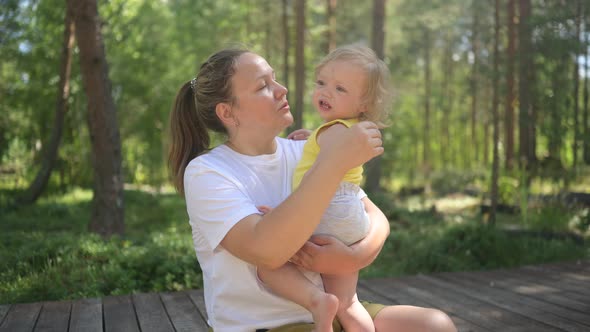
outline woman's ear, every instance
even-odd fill
[[[238,127],[239,123],[237,119],[234,115],[231,105],[228,103],[218,103],[215,110],[218,117],[224,125],[226,128],[233,127]]]

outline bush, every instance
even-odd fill
[[[516,240],[509,234],[490,226],[470,224],[458,224],[453,226],[443,225],[433,228],[398,230],[392,231],[390,238],[374,263],[362,272],[362,277],[393,276],[422,273],[492,269],[588,257],[588,248],[577,244],[570,240],[558,239],[551,240],[532,237],[522,237]]]
[[[431,183],[432,189],[440,195],[444,195],[457,192],[460,192],[477,182],[485,179],[485,173],[480,171],[468,171],[462,170],[449,169],[433,172],[431,179]]]

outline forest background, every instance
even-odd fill
[[[588,100],[590,68],[590,5],[583,0],[371,0],[243,0],[108,0],[0,0],[0,303],[45,300],[200,287],[200,272],[192,248],[184,201],[171,188],[166,165],[168,115],[177,89],[194,76],[200,63],[216,50],[229,46],[242,45],[264,56],[275,69],[279,81],[288,87],[296,128],[313,128],[321,121],[310,105],[314,64],[337,45],[361,42],[373,48],[391,69],[394,89],[392,125],[384,130],[385,155],[367,165],[365,189],[389,217],[393,233],[377,262],[362,275],[367,276],[501,267],[563,259],[587,258],[590,221],[590,125]]]

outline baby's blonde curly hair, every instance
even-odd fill
[[[388,121],[390,110],[390,104],[392,95],[390,84],[390,74],[389,69],[385,63],[377,57],[375,53],[371,48],[358,44],[351,44],[339,47],[335,49],[322,59],[315,68],[315,73],[316,77],[324,66],[333,61],[348,61],[357,64],[366,72],[367,78],[367,85],[363,97],[362,103],[366,106],[368,111],[362,115],[361,120],[367,120],[375,122],[381,128],[388,126]]]

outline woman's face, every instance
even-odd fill
[[[266,130],[274,136],[292,124],[293,119],[286,96],[288,90],[276,81],[274,71],[264,58],[254,53],[244,53],[238,59],[236,66],[236,71],[232,79],[232,87],[235,101],[231,109],[239,124],[238,131],[251,130],[255,133],[261,133],[266,134]]]

